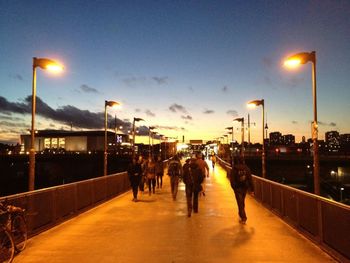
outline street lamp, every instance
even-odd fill
[[[265,178],[266,178],[266,164],[265,145],[265,135],[264,131],[265,127],[265,112],[264,99],[260,99],[262,100],[254,100],[247,103],[248,107],[253,108],[260,105],[262,106],[262,177]]]
[[[289,57],[285,60],[284,65],[290,68],[296,68],[301,64],[305,64],[308,62],[312,62],[312,82],[313,104],[313,113],[314,117],[312,133],[313,144],[313,148],[314,154],[313,153],[314,171],[314,193],[318,195],[320,194],[320,189],[319,168],[318,135],[317,111],[317,103],[316,80],[316,51],[309,52],[311,53],[305,52],[299,53]]]
[[[107,174],[107,106],[112,107],[120,106],[120,103],[113,101],[109,101],[105,100],[105,107],[104,111],[105,115],[104,136],[104,173],[103,173],[105,177]]]
[[[155,128],[154,126],[150,126],[148,127],[149,131],[149,156],[153,155],[153,137],[152,140],[152,155],[151,152],[151,140],[152,132]]]
[[[132,150],[132,155],[134,159],[135,156],[135,122],[144,121],[144,119],[140,118],[138,118],[134,117],[133,122],[132,133],[133,137]]]
[[[35,145],[34,147],[35,139],[35,123],[36,101],[36,69],[37,67],[53,72],[59,72],[63,70],[63,66],[57,62],[50,59],[44,58],[39,58],[33,57],[33,64],[32,69],[33,73],[32,86],[32,109],[31,132],[31,143],[29,155],[29,180],[28,185],[29,191],[33,191],[35,184]]]
[[[232,121],[236,121],[241,122],[241,139],[242,137],[241,142],[241,156],[244,157],[244,117],[240,117],[242,118],[236,118]]]

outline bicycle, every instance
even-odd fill
[[[0,263],[10,263],[13,259],[16,252],[22,251],[25,247],[27,239],[27,228],[25,216],[25,210],[19,207],[11,205],[6,205],[0,201]]]

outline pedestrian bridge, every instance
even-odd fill
[[[156,193],[151,195],[139,195],[140,202],[132,202],[132,192],[127,191],[102,203],[102,187],[106,193],[104,197],[110,196],[114,188],[126,186],[125,175],[122,181],[114,179],[106,183],[95,183],[89,186],[87,182],[62,186],[53,190],[38,190],[36,196],[30,193],[12,198],[16,202],[24,204],[31,210],[40,212],[29,215],[36,220],[29,220],[31,233],[36,234],[28,242],[27,248],[15,257],[14,262],[39,263],[64,262],[204,262],[336,262],[336,260],[324,251],[324,238],[340,238],[341,246],[349,246],[349,234],[327,236],[332,230],[335,234],[343,221],[333,222],[333,229],[324,229],[325,220],[329,220],[328,212],[324,213],[321,234],[322,241],[312,242],[314,230],[316,239],[319,239],[319,229],[312,224],[315,220],[313,210],[313,201],[307,197],[300,197],[298,191],[286,188],[286,192],[276,190],[276,186],[255,178],[256,190],[256,199],[248,196],[246,202],[246,209],[248,220],[246,225],[240,225],[233,192],[226,177],[226,172],[223,165],[210,170],[210,178],[206,178],[206,196],[199,197],[199,212],[188,219],[184,186],[180,184],[177,201],[172,201],[168,176],[164,176],[163,189],[156,189]],[[294,202],[293,198],[297,199],[310,208],[308,213],[300,213],[300,202]],[[341,261],[347,262],[346,254],[335,253]],[[345,216],[349,228],[349,210],[345,210],[341,216]],[[83,208],[95,203],[99,203],[89,210]],[[74,211],[78,211],[78,215],[73,218]],[[46,213],[44,207],[51,207]],[[295,229],[304,229],[301,233]],[[336,208],[332,213],[339,213]],[[345,247],[345,253],[350,251]],[[288,225],[282,218],[287,219]],[[316,202],[317,209],[320,203]],[[287,202],[282,200],[290,198]],[[296,222],[292,216],[296,216]]]

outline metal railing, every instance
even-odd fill
[[[350,262],[350,207],[337,202],[278,183],[257,176],[253,176],[255,191],[255,199],[259,200],[264,206],[271,210],[285,221],[294,227],[329,253],[342,262]],[[227,172],[231,171],[230,164],[218,158],[219,163],[224,167]]]
[[[6,200],[9,203],[20,207],[26,209],[29,236],[32,236],[40,232],[48,229],[80,213],[85,211],[130,189],[130,185],[127,173],[123,172],[110,175],[82,181],[53,187],[23,193],[0,198],[0,201]]]

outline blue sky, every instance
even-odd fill
[[[337,130],[341,133],[350,133],[348,113],[350,109],[349,73],[350,69],[350,1],[344,1],[13,1],[0,0],[0,141],[17,142],[21,133],[25,133],[30,127],[30,119],[28,98],[31,94],[32,70],[32,57],[45,57],[59,60],[65,67],[64,73],[56,77],[38,68],[37,75],[37,96],[42,100],[42,109],[38,108],[36,129],[69,129],[72,122],[74,129],[103,129],[103,113],[105,99],[123,102],[120,110],[108,109],[111,119],[116,116],[127,124],[134,116],[146,119],[139,125],[158,126],[157,131],[168,136],[190,139],[210,140],[223,135],[227,126],[239,127],[239,123],[232,123],[233,118],[251,115],[251,121],[257,124],[252,131],[252,141],[261,141],[261,108],[251,111],[246,108],[246,102],[253,99],[265,98],[269,132],[276,131],[295,134],[298,142],[302,136],[310,137],[310,122],[313,118],[311,84],[311,64],[304,65],[297,70],[291,71],[282,66],[283,58],[294,53],[315,50],[317,54],[318,114],[320,125],[320,138],[328,130]],[[235,137],[239,140],[239,131],[235,130]]]

